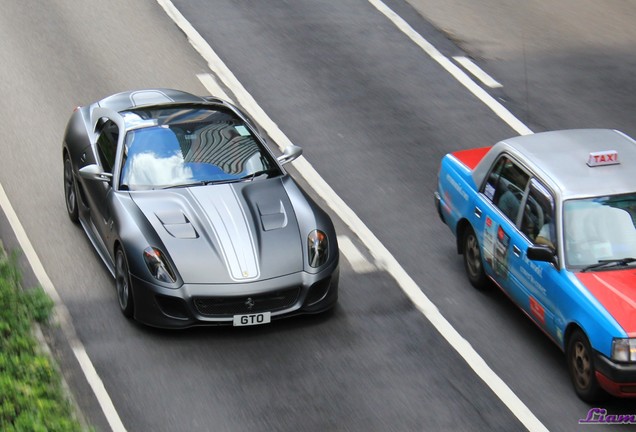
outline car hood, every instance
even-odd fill
[[[618,270],[577,273],[576,276],[616,320],[623,329],[632,337],[636,337],[636,269],[633,270],[626,269],[622,270]]]
[[[185,284],[247,282],[272,278],[303,270],[303,253],[297,220],[289,198],[280,178],[249,182],[245,182],[160,190],[130,192],[132,199],[156,231]]]

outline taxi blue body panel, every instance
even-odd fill
[[[627,263],[619,269],[587,269],[588,265],[575,265],[572,256],[574,223],[563,221],[563,202],[569,200],[584,200],[599,195],[606,197],[633,192],[628,197],[636,202],[636,180],[620,178],[626,167],[616,163],[619,157],[636,160],[636,142],[616,131],[594,129],[549,132],[510,139],[488,148],[461,151],[446,155],[442,160],[435,197],[439,215],[456,237],[458,252],[468,256],[465,244],[466,235],[473,232],[477,241],[483,274],[492,281],[567,354],[571,334],[582,332],[589,342],[597,367],[595,372],[599,385],[613,395],[632,397],[636,395],[636,348],[632,352],[632,360],[619,362],[612,358],[612,345],[616,339],[636,338],[636,269],[627,268]],[[607,167],[595,168],[591,150],[597,150],[596,159],[608,159]],[[590,177],[605,176],[607,181],[595,188]],[[508,181],[505,172],[516,167],[518,177]],[[514,204],[511,211],[504,203],[504,194]],[[559,155],[561,162],[554,162],[553,154]],[[564,157],[565,150],[569,150],[570,160]],[[586,172],[587,179],[576,179]],[[554,143],[562,143],[565,148],[556,147]],[[550,236],[545,245],[543,235]],[[622,281],[617,289],[616,279]],[[536,260],[537,253],[544,257]],[[580,186],[585,183],[588,190]]]

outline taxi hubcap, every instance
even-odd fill
[[[591,363],[586,349],[582,342],[577,341],[574,348],[574,352],[572,360],[573,361],[574,377],[578,386],[581,388],[587,388],[590,382],[591,372]]]
[[[477,243],[474,235],[469,235],[467,240],[466,249],[468,260],[467,259],[469,270],[473,276],[479,274],[481,264],[479,254]]]

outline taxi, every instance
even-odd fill
[[[455,235],[458,253],[463,255],[464,266],[470,283],[479,290],[495,284],[564,351],[570,376],[577,395],[587,402],[598,401],[609,394],[620,397],[636,397],[636,141],[621,132],[603,129],[580,129],[546,132],[506,139],[493,146],[459,151],[446,155],[441,161],[435,203],[441,219]]]

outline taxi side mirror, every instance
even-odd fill
[[[556,266],[557,260],[555,252],[553,248],[547,246],[537,245],[529,246],[527,250],[527,258],[534,261],[540,261],[552,263]]]

